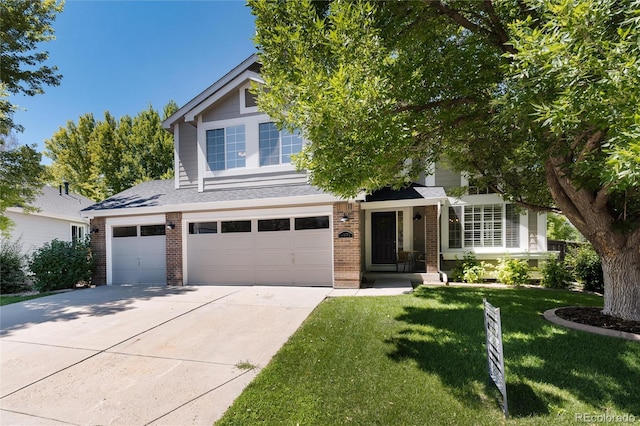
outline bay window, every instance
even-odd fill
[[[449,248],[464,248],[497,247],[517,248],[520,244],[519,231],[519,215],[515,210],[513,205],[490,204],[488,205],[470,205],[449,207],[448,240]]]

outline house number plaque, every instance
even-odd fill
[[[353,233],[350,231],[344,231],[340,233],[339,232],[338,238],[353,238]]]

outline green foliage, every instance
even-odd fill
[[[496,268],[498,281],[505,284],[512,285],[520,285],[529,284],[531,268],[526,260],[522,259],[515,259],[507,257],[499,259],[498,264]]]
[[[602,306],[602,298],[594,295],[562,291],[514,288],[502,289],[423,286],[416,289],[412,295],[373,298],[357,297],[333,298],[321,303],[225,413],[216,425],[405,425],[576,425],[576,413],[601,413],[605,396],[607,414],[611,416],[640,412],[640,400],[634,391],[640,381],[640,345],[634,342],[566,329],[549,323],[540,314],[546,310],[565,306]],[[487,386],[487,364],[482,323],[482,298],[501,308],[510,416],[506,421],[491,387]]]
[[[548,288],[568,288],[573,278],[571,273],[567,268],[564,262],[560,261],[557,257],[552,257],[543,263],[541,269],[542,276],[541,285]]]
[[[463,257],[463,259],[458,259],[456,256],[456,263],[452,272],[452,277],[453,281],[472,283],[479,283],[483,282],[484,277],[487,267],[487,265],[483,262],[478,261],[474,253],[472,252],[466,252]]]
[[[34,210],[28,204],[34,201],[44,183],[47,176],[45,167],[40,164],[41,154],[36,151],[35,146],[16,146],[15,140],[11,142],[0,144],[0,232],[9,230],[13,225],[9,218],[3,215],[8,207],[23,207],[27,212]]]
[[[41,65],[49,59],[49,52],[37,50],[39,43],[49,41],[55,38],[52,23],[63,8],[63,3],[56,0],[27,1],[23,0],[3,0],[0,5],[0,135],[8,135],[12,129],[20,130],[23,128],[13,122],[13,114],[18,108],[8,100],[9,94],[23,94],[29,96],[43,93],[43,85],[55,86],[59,84],[61,78],[55,66]]]
[[[569,250],[566,258],[566,262],[571,268],[576,281],[583,285],[584,290],[603,293],[604,289],[604,283],[603,272],[600,258],[591,245],[585,244]]]
[[[45,141],[46,155],[52,159],[51,171],[55,180],[69,182],[80,194],[97,201],[104,199],[144,181],[158,179],[167,179],[173,177],[173,136],[162,128],[161,121],[177,110],[177,105],[172,100],[164,108],[163,118],[151,106],[133,118],[125,115],[118,120],[107,111],[103,121],[96,121],[92,114],[81,115],[77,123],[69,121],[66,127],[58,130],[51,139]]]
[[[577,230],[564,216],[553,213],[547,213],[547,237],[552,240],[567,241],[578,241],[581,239],[581,235]]]
[[[0,294],[5,294],[16,293],[27,290],[29,287],[27,277],[25,273],[26,262],[26,258],[21,252],[21,245],[19,241],[11,241],[6,238],[0,237]]]
[[[75,288],[76,284],[90,281],[93,267],[93,261],[88,238],[83,242],[68,242],[55,239],[45,244],[34,252],[30,264],[30,268],[34,275],[35,280],[34,287],[41,292],[54,290]]]

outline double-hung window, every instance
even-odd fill
[[[290,132],[285,129],[279,131],[273,122],[259,124],[259,150],[260,166],[274,165],[291,163],[291,155],[299,153],[302,147],[302,139],[299,131]]]
[[[449,248],[507,247],[514,248],[519,246],[519,216],[515,211],[512,205],[506,205],[503,210],[503,204],[492,204],[490,205],[473,205],[449,207]]]
[[[236,125],[218,129],[206,130],[207,160],[210,170],[215,171],[236,168],[241,168],[246,166],[246,146],[245,125]]]

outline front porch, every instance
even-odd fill
[[[393,281],[403,281],[407,280],[413,283],[442,283],[442,281],[439,273],[435,272],[409,272],[405,273],[401,272],[377,272],[370,271],[362,273],[362,279],[361,288],[366,288],[373,285],[374,286],[382,281],[388,282]]]

